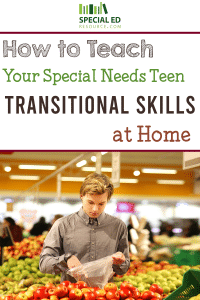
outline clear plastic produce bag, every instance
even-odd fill
[[[103,288],[104,286],[114,274],[112,266],[113,262],[112,256],[107,256],[107,257],[91,262],[83,264],[77,267],[71,269],[67,271],[67,275],[68,274],[73,277],[78,281],[80,280],[86,282],[89,287],[96,287]]]

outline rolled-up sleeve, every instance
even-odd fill
[[[121,231],[121,235],[119,239],[118,247],[117,252],[121,252],[124,254],[125,258],[125,262],[120,265],[114,265],[113,263],[113,269],[116,274],[121,275],[125,274],[128,271],[130,264],[129,248],[128,237],[127,226],[126,228],[125,223]]]
[[[65,255],[72,255],[69,253],[64,253],[63,246],[63,240],[60,227],[60,223],[59,222],[55,222],[47,236],[44,242],[43,248],[40,257],[39,267],[41,272],[43,273],[58,274],[67,270],[67,264],[64,259]]]

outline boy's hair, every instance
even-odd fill
[[[110,179],[107,175],[95,173],[92,173],[86,177],[80,189],[80,195],[92,194],[99,195],[103,194],[106,192],[108,192],[108,198],[107,200],[109,201],[114,191],[114,187]]]

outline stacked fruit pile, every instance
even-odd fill
[[[49,274],[44,274],[39,271],[39,257],[35,257],[34,259],[28,258],[24,260],[18,260],[11,258],[0,267],[0,295],[12,293],[17,293],[23,290],[26,290],[28,286],[32,285],[35,283],[44,285],[48,282],[56,283],[60,283],[60,276],[56,276]]]
[[[176,265],[169,264],[169,263],[164,261],[157,264],[153,262],[148,262],[144,263],[137,261],[131,262],[131,266],[126,274],[122,276],[116,275],[114,278],[114,282],[119,288],[124,281],[128,281],[129,282],[139,289],[140,292],[142,292],[149,288],[153,284],[157,284],[162,287],[165,294],[171,293],[183,284],[182,283],[184,273],[190,269],[195,269],[200,270],[200,265],[194,266],[192,267],[184,265],[179,267]]]
[[[188,300],[200,300],[200,294],[198,294],[198,295],[191,298]]]
[[[41,235],[39,236],[35,236],[37,237],[32,236],[25,238],[20,242],[16,242],[14,245],[14,246],[5,247],[4,250],[4,259],[7,260],[12,257],[17,259],[22,256],[26,256],[32,258],[36,256],[40,255],[43,245],[45,237],[47,237],[45,235]]]
[[[40,299],[47,300],[104,300],[146,300],[160,300],[164,297],[162,288],[157,285],[152,285],[149,290],[142,293],[140,293],[138,289],[128,282],[124,282],[118,291],[116,284],[112,283],[109,283],[105,285],[103,289],[97,288],[99,287],[89,288],[84,281],[79,281],[73,284],[68,281],[65,281],[60,284],[56,286],[51,283],[46,284],[45,286],[41,286],[33,285],[26,290],[28,291],[22,291],[16,295],[12,294],[5,296],[1,296],[0,300],[42,300]]]

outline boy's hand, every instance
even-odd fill
[[[113,260],[113,264],[117,265],[121,265],[125,260],[125,257],[123,253],[121,252],[117,252],[112,255]]]
[[[75,267],[77,267],[81,265],[81,263],[77,257],[73,255],[67,260],[67,262],[68,268],[71,269]]]

